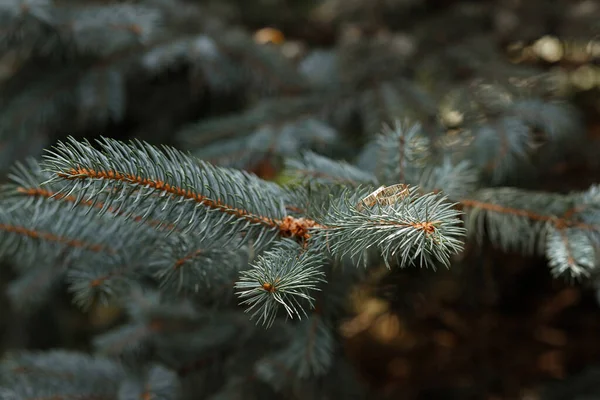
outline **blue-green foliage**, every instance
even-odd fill
[[[123,323],[94,338],[92,355],[58,351],[37,353],[15,352],[0,362],[0,397],[9,399],[36,398],[166,399],[315,398],[370,398],[354,386],[339,343],[338,324],[345,315],[348,294],[372,266],[449,268],[468,240],[476,246],[486,240],[503,250],[545,255],[552,274],[572,278],[597,277],[600,236],[600,192],[596,185],[585,191],[557,195],[517,186],[548,164],[582,148],[582,118],[539,69],[512,64],[479,33],[459,43],[439,43],[440,37],[490,22],[482,6],[455,7],[415,25],[410,34],[382,32],[344,37],[337,46],[288,54],[291,47],[256,44],[251,35],[211,8],[180,1],[153,0],[95,5],[45,0],[8,0],[0,5],[0,59],[15,57],[14,71],[0,87],[1,168],[10,165],[30,145],[33,154],[44,146],[44,157],[15,164],[0,195],[0,255],[12,265],[18,277],[7,285],[11,304],[23,313],[37,310],[65,282],[74,302],[87,311],[102,306],[124,309]],[[190,116],[162,127],[162,107],[182,100],[171,94],[161,101],[149,124],[165,130],[177,147],[153,145],[154,140],[79,139],[81,132],[130,123],[132,110],[145,97],[132,89],[141,79],[149,87],[174,71],[185,71],[185,85],[207,105],[234,100],[226,112]],[[375,18],[379,24],[390,11],[399,18],[418,3],[399,0],[373,6],[370,1],[325,2],[335,15],[314,17],[332,21]],[[276,184],[244,170],[264,163],[284,168]],[[49,146],[58,131],[75,135]]]

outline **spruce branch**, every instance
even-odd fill
[[[593,185],[589,190],[579,193],[571,193],[566,195],[520,190],[512,188],[483,189],[474,193],[472,197],[460,200],[460,204],[466,212],[466,225],[471,236],[481,240],[485,232],[493,243],[506,250],[520,250],[528,254],[546,254],[553,273],[557,275],[567,274],[575,278],[587,275],[597,266],[597,252],[600,247],[600,217],[597,185]]]
[[[462,192],[470,192],[478,181],[478,173],[468,160],[454,160],[451,154],[437,155],[439,144],[434,140],[432,132],[425,131],[421,123],[395,120],[394,125],[385,125],[379,134],[367,143],[356,162],[356,166],[361,170],[365,170],[376,176],[380,183],[391,185],[399,182],[418,186],[425,191],[442,191],[452,199],[456,199],[456,194]]]
[[[464,208],[483,213],[489,220],[490,225],[504,220],[507,225],[520,223],[526,225],[530,223],[538,227],[544,224],[548,224],[558,228],[574,228],[594,232],[600,228],[597,219],[585,221],[581,221],[578,214],[589,206],[598,207],[598,203],[579,206],[571,206],[576,199],[574,195],[567,195],[521,190],[513,188],[499,188],[495,189],[481,189],[473,197],[460,200],[460,205]],[[517,240],[516,238],[510,239],[506,236],[507,240]],[[511,247],[507,241],[507,248]]]
[[[446,128],[453,131],[453,143],[446,147],[447,151],[453,152],[456,160],[469,159],[492,184],[498,184],[514,178],[518,171],[532,170],[533,165],[542,165],[576,146],[583,137],[583,130],[576,111],[566,104],[551,100],[541,99],[542,95],[527,93],[526,87],[531,85],[518,79],[506,77],[502,83],[489,83],[481,79],[472,81],[469,85],[449,93],[442,102],[440,109],[441,119],[445,122]]]
[[[518,166],[528,159],[528,153],[532,150],[532,145],[529,139],[530,131],[529,127],[522,120],[512,117],[507,117],[494,121],[490,121],[488,125],[481,126],[476,130],[473,146],[479,150],[473,154],[472,158],[483,170],[491,175],[493,182],[500,182],[508,175],[516,173]]]
[[[200,230],[215,237],[232,237],[244,230],[247,238],[255,237],[255,245],[270,241],[281,233],[286,214],[280,193],[274,192],[275,187],[250,174],[241,171],[217,167],[196,159],[172,148],[164,147],[162,152],[150,145],[137,141],[127,144],[111,139],[98,140],[100,150],[94,149],[88,141],[80,143],[71,138],[68,143],[59,143],[55,150],[46,154],[44,167],[55,175],[51,181],[66,180],[72,187],[65,193],[77,192],[80,199],[91,200],[100,193],[105,193],[105,202],[114,204],[115,210],[131,215],[142,201],[151,202],[150,209],[160,209],[166,223],[185,226],[186,231]],[[134,195],[125,197],[134,190]],[[166,219],[175,213],[175,218]]]
[[[178,32],[177,21],[171,21],[168,26],[173,38],[167,43],[157,43],[142,57],[141,62],[144,69],[152,74],[158,74],[175,65],[187,65],[190,69],[193,83],[200,81],[212,90],[221,93],[250,90],[254,95],[300,94],[306,91],[307,87],[304,77],[295,70],[292,64],[274,49],[258,44],[246,33],[236,29],[219,30],[216,34],[208,34],[201,29],[195,29],[195,32]],[[198,26],[197,19],[203,19],[202,11],[194,7],[187,7],[192,12],[181,18],[190,22],[191,15],[195,13],[194,25]],[[185,7],[179,3],[174,8],[170,3],[166,3],[167,14],[172,14]]]
[[[47,242],[51,242],[55,244],[66,246],[75,249],[80,249],[95,252],[102,252],[113,253],[113,250],[95,242],[87,242],[77,238],[76,235],[68,236],[52,232],[49,230],[45,231],[35,227],[28,227],[21,225],[23,215],[17,216],[4,213],[0,217],[3,222],[0,225],[0,230],[7,234],[18,236],[32,241]],[[9,246],[5,244],[7,251]]]
[[[200,235],[173,235],[160,242],[155,255],[148,266],[149,271],[160,283],[161,290],[168,292],[172,291],[182,294],[191,295],[214,302],[222,298],[227,298],[233,294],[233,285],[237,277],[239,270],[246,266],[251,252],[251,246],[242,246],[230,240],[224,239],[217,240],[207,239]]]
[[[305,148],[314,148],[324,150],[332,147],[338,144],[338,134],[333,128],[318,119],[307,116],[302,116],[289,122],[280,124],[275,121],[267,120],[250,135],[226,140],[220,140],[207,146],[202,146],[192,153],[199,158],[209,161],[214,164],[239,168],[249,168],[262,160],[281,157],[288,157],[293,156]],[[214,121],[210,121],[206,124],[227,124],[227,117]],[[280,101],[278,105],[283,107],[286,103]],[[203,131],[199,131],[198,136],[202,135]],[[262,118],[273,117],[266,115]]]
[[[0,21],[4,20],[6,23],[0,33],[0,46],[28,48],[35,52],[41,52],[73,50],[80,54],[107,55],[131,46],[149,41],[158,35],[163,16],[156,8],[131,4],[91,5],[84,7],[64,5],[59,7],[46,0],[27,1],[11,0],[0,11]]]
[[[387,182],[391,183],[399,182],[413,184],[417,184],[419,180],[419,173],[427,164],[430,153],[430,145],[429,140],[423,132],[421,124],[395,121],[394,125],[384,125],[384,129],[375,139],[377,150],[374,160],[381,163],[381,174],[379,177],[382,182]]]
[[[2,186],[2,193],[5,198],[17,198],[23,207],[35,207],[47,200],[72,204],[72,206],[79,205],[83,207],[96,208],[101,214],[106,212],[115,216],[121,216],[125,219],[129,218],[136,222],[143,222],[154,228],[162,228],[173,231],[174,227],[170,225],[165,225],[160,221],[149,218],[145,218],[140,212],[140,215],[128,215],[121,211],[100,200],[101,195],[97,198],[85,200],[73,195],[67,195],[63,192],[66,190],[64,182],[56,181],[52,182],[48,182],[53,176],[49,173],[44,171],[37,160],[29,158],[24,163],[18,162],[12,167],[12,171],[9,175],[10,182]]]
[[[308,95],[299,97],[266,99],[239,115],[229,115],[213,118],[188,125],[175,135],[182,147],[193,149],[193,155],[218,165],[246,168],[259,160],[269,156],[294,156],[300,150],[307,148],[316,148],[325,149],[339,144],[338,134],[327,122],[322,114],[323,100],[321,96]]]
[[[94,340],[94,347],[103,354],[114,356],[120,356],[135,353],[140,354],[145,349],[151,346],[153,340],[160,334],[167,334],[187,329],[191,326],[196,326],[200,318],[189,302],[163,303],[160,295],[155,292],[142,293],[141,289],[137,288],[131,291],[125,302],[127,313],[130,318],[130,322],[97,336]]]
[[[333,160],[310,151],[306,151],[298,158],[290,158],[286,159],[286,169],[285,174],[289,175],[294,178],[298,179],[305,184],[313,184],[317,183],[346,185],[357,186],[361,184],[367,185],[370,184],[374,185],[377,184],[377,178],[369,173],[361,170],[346,162]]]
[[[59,257],[59,262],[47,263],[39,263],[28,270],[19,271],[20,275],[15,279],[8,283],[6,292],[12,306],[21,313],[26,314],[32,311],[37,311],[42,304],[46,301],[56,287],[61,281],[70,264],[60,262],[63,257]]]
[[[23,276],[10,287],[11,297],[18,305],[28,303],[37,298],[54,283],[66,276],[71,291],[75,292],[75,302],[86,308],[95,300],[106,300],[111,297],[124,293],[137,278],[137,271],[146,260],[134,249],[148,249],[144,253],[149,256],[158,237],[153,230],[125,220],[116,220],[89,212],[84,208],[73,208],[72,204],[54,201],[46,198],[38,199],[32,204],[23,208],[23,199],[18,193],[17,196],[5,198],[0,203],[0,235],[3,239],[0,246],[0,255],[12,257]],[[37,288],[36,296],[26,296],[27,292]],[[41,270],[52,271],[51,277]],[[25,197],[25,205],[32,199]],[[46,275],[45,281],[40,279]]]
[[[310,317],[302,321],[293,332],[288,345],[275,351],[259,360],[255,366],[256,374],[258,378],[270,384],[275,390],[279,390],[290,385],[291,381],[298,379],[306,379],[310,377],[318,377],[327,373],[333,364],[334,358],[334,337],[330,323],[314,312]]]
[[[46,352],[20,352],[16,354],[8,354],[0,365],[0,393],[3,399],[60,399],[73,400],[78,399],[111,400],[115,399],[121,382],[125,377],[125,372],[119,364],[112,360],[102,357],[93,357],[86,354],[69,351],[54,350]]]
[[[135,290],[126,301],[129,322],[125,325],[113,329],[97,337],[94,343],[96,349],[103,354],[128,360],[136,367],[142,367],[150,362],[157,362],[177,371],[180,377],[197,369],[204,369],[209,367],[206,363],[212,364],[212,368],[221,368],[226,359],[217,356],[231,347],[232,342],[239,344],[255,331],[246,316],[236,311],[229,311],[222,308],[204,307],[197,307],[188,299],[174,299],[157,292]]]
[[[76,303],[85,307],[109,300],[126,311],[127,322],[96,337],[94,349],[112,359],[54,352],[10,354],[0,362],[0,398],[10,400],[134,400],[194,398],[368,398],[339,355],[335,327],[347,312],[347,296],[369,272],[356,264],[398,266],[447,267],[453,255],[462,250],[465,232],[480,239],[486,234],[496,246],[546,254],[553,274],[596,280],[600,245],[600,185],[582,193],[560,195],[507,188],[482,190],[483,185],[522,177],[535,165],[548,165],[546,157],[564,157],[567,146],[580,147],[582,115],[555,100],[549,89],[526,94],[538,71],[524,66],[534,46],[526,46],[517,63],[489,45],[501,35],[502,41],[549,26],[521,24],[529,19],[521,6],[505,9],[511,23],[490,33],[485,6],[459,4],[432,14],[422,0],[349,1],[325,0],[316,19],[341,22],[349,19],[360,22],[326,50],[314,51],[314,39],[330,41],[330,32],[310,34],[270,46],[231,25],[241,23],[253,30],[266,17],[241,0],[198,2],[181,0],[97,1],[84,5],[76,0],[0,0],[0,169],[27,149],[71,130],[76,137],[90,136],[110,122],[115,134],[158,142],[167,135],[191,154],[138,141],[122,142],[106,138],[92,143],[69,138],[47,153],[42,164],[32,161],[14,168],[10,183],[0,188],[0,257],[6,257],[20,275],[7,285],[10,299],[24,310],[45,301],[56,283],[65,281]],[[274,170],[287,158],[287,172],[299,179],[284,187],[230,167],[245,169],[266,156]],[[598,61],[574,56],[564,42],[566,60],[536,63],[535,69],[576,62],[560,74],[571,76],[569,84],[593,85],[581,63]],[[561,7],[545,7],[542,20],[567,33],[581,18],[570,11],[565,22],[555,18]],[[372,138],[355,165],[323,157],[355,158],[358,145]],[[439,95],[458,86],[459,90],[439,105]],[[417,6],[419,20],[406,22],[411,7]],[[201,104],[203,119],[189,122]],[[487,84],[476,77],[507,82]],[[582,53],[591,57],[593,40]],[[288,11],[310,12],[310,5]]]
[[[361,116],[363,132],[370,134],[380,131],[382,126],[391,126],[399,115],[409,119],[420,120],[432,116],[432,102],[418,86],[404,78],[395,77],[382,82],[369,83],[369,87],[349,98],[350,105],[354,105],[353,110]]]
[[[131,51],[125,51],[91,65],[88,61],[83,65],[70,65],[57,71],[53,70],[40,70],[30,66],[17,72],[12,79],[17,86],[12,88],[7,84],[3,85],[1,100],[4,104],[0,117],[0,136],[7,138],[15,136],[22,139],[35,137],[40,132],[51,132],[68,126],[74,129],[81,129],[86,125],[118,121],[124,116],[126,103],[125,83],[126,73],[131,70],[131,63],[134,58]],[[27,86],[19,87],[23,82],[27,82]]]
[[[86,263],[79,262],[68,269],[66,273],[66,279],[69,284],[69,291],[73,296],[73,302],[85,310],[89,310],[94,303],[104,305],[117,301],[131,291],[131,289],[137,287],[143,275],[141,271],[147,262],[147,258],[134,258],[128,255],[127,264],[120,260],[115,260],[115,262],[108,263],[99,257],[90,258]]]
[[[19,257],[19,264],[26,267],[33,264],[38,254],[44,254],[46,260],[57,260],[67,248],[71,256],[76,256],[84,252],[101,253],[108,255],[115,254],[115,250],[102,240],[108,237],[104,235],[114,234],[114,228],[100,234],[90,231],[89,226],[97,225],[92,217],[87,217],[81,212],[71,212],[60,205],[45,203],[37,208],[35,214],[31,214],[30,210],[20,208],[20,204],[13,201],[4,201],[0,210],[0,230],[4,238],[0,246],[0,254]]]
[[[598,222],[600,211],[600,185],[594,183],[588,190],[581,192],[577,192],[570,194],[573,198],[573,204],[563,213],[562,218],[570,220],[575,219],[589,225],[591,225]]]
[[[450,156],[444,156],[441,162],[436,165],[426,167],[420,171],[419,184],[418,186],[427,192],[442,192],[451,199],[456,200],[466,198],[473,193],[477,189],[479,182],[479,172],[469,160],[453,161]]]
[[[566,275],[572,278],[579,279],[591,276],[591,272],[598,267],[598,259],[599,243],[591,238],[589,233],[580,229],[566,228],[558,228],[550,227],[547,234],[546,253],[551,271],[555,276]]]
[[[485,232],[493,243],[505,250],[521,249],[525,252],[530,254],[540,252],[543,248],[541,239],[546,229],[546,225],[553,220],[552,215],[544,215],[537,212],[542,207],[535,207],[531,198],[527,199],[521,198],[520,193],[511,189],[500,189],[493,192],[489,190],[480,190],[474,198],[466,199],[461,199],[461,206],[467,211],[465,223],[470,236],[475,238],[481,243]],[[528,206],[515,204],[518,198]],[[506,206],[510,202],[512,206]]]
[[[160,28],[163,22],[163,16],[159,9],[141,4],[112,4],[83,7],[61,8],[57,27],[60,31],[62,37],[73,43],[79,52],[86,53],[91,52],[95,54],[106,55],[140,44],[149,43],[161,34]]]
[[[97,336],[94,341],[94,347],[101,353],[115,357],[130,357],[137,358],[154,357],[167,364],[184,364],[186,360],[211,351],[236,335],[241,326],[248,327],[247,318],[221,309],[217,314],[214,309],[196,307],[189,299],[173,298],[169,295],[150,290],[144,292],[135,288],[125,300],[126,309],[129,317],[128,323]],[[172,358],[186,354],[178,359]]]
[[[307,316],[303,303],[307,302],[310,308],[314,307],[314,299],[309,292],[313,290],[319,290],[318,286],[320,282],[324,282],[324,274],[322,267],[324,260],[321,254],[306,250],[297,242],[287,239],[283,239],[272,249],[259,256],[257,261],[247,270],[241,272],[239,280],[235,285],[242,304],[248,307],[246,312],[252,312],[251,317],[257,317],[259,322],[268,327],[272,326],[280,307],[284,308],[289,318]]]
[[[312,299],[305,288],[313,288],[321,279],[319,251],[341,257],[349,254],[360,262],[371,248],[379,250],[388,266],[393,257],[403,266],[413,264],[430,267],[437,261],[448,266],[450,255],[462,249],[460,238],[465,230],[459,226],[459,212],[440,194],[420,194],[418,188],[410,189],[403,185],[395,185],[404,188],[400,193],[391,193],[393,186],[365,198],[364,190],[342,190],[320,205],[326,205],[321,216],[290,215],[285,204],[295,193],[241,171],[213,166],[169,147],[163,147],[162,151],[148,144],[137,141],[124,143],[111,139],[98,140],[98,150],[88,142],[79,142],[71,138],[68,142],[59,144],[45,156],[42,166],[51,177],[40,187],[55,187],[53,199],[77,199],[72,203],[87,205],[86,212],[101,204],[97,214],[101,217],[109,211],[114,215],[134,216],[139,221],[137,210],[143,208],[142,221],[150,217],[175,226],[184,225],[186,230],[177,234],[197,236],[209,246],[222,242],[225,246],[241,237],[240,246],[252,240],[252,245],[259,248],[278,238],[293,238],[306,255],[298,254],[279,267],[270,263],[280,263],[281,255],[294,253],[288,240],[260,260],[251,270],[243,272],[244,278],[237,285],[238,289],[247,288],[240,295],[265,325],[271,325],[276,313],[275,305],[281,304],[290,316],[304,314],[298,299],[304,299],[311,305]],[[90,298],[82,288],[104,288],[103,282],[127,283],[131,274],[141,273],[135,268],[105,270],[101,268],[75,269],[68,274],[76,283],[73,288],[82,290],[83,299]],[[198,247],[171,260],[171,264],[156,276],[171,281],[172,272],[196,257]],[[317,201],[321,195],[309,196],[304,200]],[[309,191],[296,191],[301,197],[313,193]],[[250,276],[254,280],[253,289],[248,289]],[[184,245],[183,241],[170,244]]]
[[[376,197],[373,203],[365,204],[364,200],[368,197],[363,189],[347,192],[332,202],[330,207],[319,222],[321,226],[315,228],[314,240],[317,245],[339,257],[348,256],[360,263],[366,263],[368,250],[377,249],[389,268],[391,259],[399,260],[401,266],[416,264],[420,266],[433,266],[438,261],[449,267],[450,255],[462,250],[461,239],[465,232],[460,219],[461,213],[443,195],[432,193],[421,195],[417,187],[413,187],[394,196],[383,199]]]

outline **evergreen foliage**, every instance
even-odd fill
[[[582,85],[561,83],[559,73],[539,65],[520,65],[492,46],[489,36],[459,41],[450,34],[442,44],[435,35],[448,24],[481,34],[486,18],[484,5],[459,3],[431,16],[421,1],[347,2],[328,0],[318,6],[312,18],[341,30],[344,21],[359,21],[361,34],[344,33],[332,49],[301,50],[291,57],[283,45],[260,43],[241,27],[246,15],[234,16],[214,2],[170,1],[98,2],[9,0],[0,5],[0,56],[13,70],[0,87],[0,142],[6,145],[0,167],[11,166],[0,196],[0,253],[17,274],[6,289],[12,306],[25,316],[36,311],[66,285],[74,303],[86,311],[108,306],[125,308],[124,322],[96,336],[88,353],[64,350],[11,352],[0,363],[0,395],[3,399],[70,398],[119,399],[370,398],[374,395],[355,378],[342,349],[339,323],[348,316],[347,297],[374,267],[450,269],[466,248],[488,242],[504,251],[545,256],[551,273],[557,278],[597,282],[600,244],[600,187],[561,193],[543,191],[532,184],[547,165],[577,155],[586,143],[585,121],[572,99]],[[412,14],[424,19],[408,32],[368,34],[373,25],[389,19],[393,31]],[[527,23],[519,20],[509,29],[496,21],[499,41],[522,36],[527,42],[537,39],[521,32]],[[158,107],[142,91],[172,77],[163,100]],[[275,181],[258,172],[260,165],[270,165],[279,172]],[[522,11],[491,2],[501,12],[525,15]],[[177,95],[182,80],[189,96]],[[590,52],[588,62],[597,64],[597,53]],[[554,12],[568,6],[556,1]],[[541,19],[555,15],[544,10]]]

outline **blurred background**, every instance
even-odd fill
[[[534,105],[551,99],[564,101],[570,106],[566,125],[581,130],[575,145],[559,157],[537,159],[539,173],[499,176],[490,171],[492,183],[564,193],[585,189],[600,180],[600,2],[591,0],[506,0],[474,1],[436,0],[358,0],[48,1],[0,0],[0,167],[5,175],[15,161],[41,154],[42,149],[67,136],[94,138],[141,139],[154,144],[172,145],[220,165],[243,168],[269,180],[279,181],[283,159],[308,148],[335,158],[352,160],[363,146],[387,124],[410,118],[449,137],[479,120],[481,113],[514,96],[532,101]],[[346,354],[360,373],[361,379],[383,398],[462,399],[600,399],[600,310],[594,286],[552,278],[545,259],[505,253],[486,243],[468,246],[451,270],[375,270],[349,299],[353,316],[339,325]],[[7,289],[14,276],[9,265],[0,269],[0,285],[4,286],[0,303],[0,350],[66,348],[88,350],[91,337],[121,323],[124,317],[119,307],[99,307],[85,313],[73,305],[65,287],[34,313],[24,314],[13,309]],[[531,107],[538,120],[554,120],[552,109]],[[145,13],[127,6],[148,5]]]

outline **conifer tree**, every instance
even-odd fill
[[[596,283],[600,237],[600,189],[596,184],[580,191],[548,192],[532,185],[546,166],[579,154],[586,144],[585,119],[573,100],[573,93],[592,90],[583,85],[581,72],[566,83],[561,72],[538,65],[552,58],[546,47],[531,38],[519,64],[488,44],[524,34],[525,20],[507,30],[498,25],[495,39],[482,35],[487,5],[459,4],[432,14],[422,2],[385,1],[363,16],[367,2],[325,1],[311,17],[340,29],[344,22],[359,20],[361,35],[344,34],[333,49],[298,50],[292,42],[263,44],[242,27],[245,16],[237,18],[215,4],[156,0],[83,4],[73,1],[11,0],[0,6],[0,54],[11,70],[0,91],[0,140],[6,144],[2,167],[9,170],[0,195],[0,253],[17,275],[6,287],[11,306],[25,319],[52,299],[65,284],[71,299],[85,313],[103,306],[125,309],[123,322],[94,337],[90,350],[11,351],[0,361],[0,399],[103,399],[374,398],[345,357],[339,325],[348,315],[347,297],[376,268],[450,269],[466,248],[487,242],[504,251],[544,256],[554,278]],[[438,43],[437,30],[461,21],[474,39],[450,38],[451,43]],[[412,14],[421,20],[409,34],[395,32]],[[168,97],[153,105],[146,91],[167,81],[157,92]],[[386,15],[395,15],[387,29],[370,36],[373,24],[385,24]],[[598,61],[592,45],[580,69]],[[264,164],[277,170],[277,180],[259,173]],[[498,8],[526,19],[527,13],[497,3]],[[545,10],[541,19],[555,15]]]

